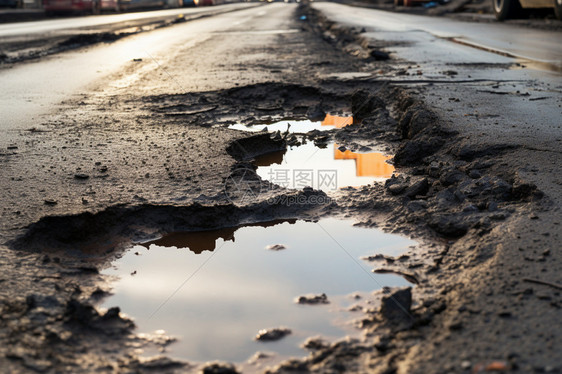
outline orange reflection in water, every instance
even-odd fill
[[[355,160],[356,166],[356,176],[390,178],[396,168],[386,162],[389,159],[393,156],[386,156],[381,153],[355,153],[349,150],[343,152],[339,150],[337,144],[334,144],[335,152],[333,157],[337,160],[348,160],[350,159]]]
[[[355,160],[356,164],[356,175],[362,177],[373,177],[390,178],[395,170],[396,169],[385,161],[393,157],[391,156],[386,156],[381,153],[355,153],[349,150],[343,152],[338,149],[338,145],[334,144],[335,151],[334,158],[336,160]],[[347,126],[353,124],[353,116],[335,116],[327,114],[325,118],[321,123],[322,126],[333,126],[337,128],[342,128]]]
[[[323,121],[321,123],[322,126],[333,126],[337,128],[340,128],[353,124],[353,117],[349,116],[344,117],[340,116],[335,116],[328,114],[327,114]]]

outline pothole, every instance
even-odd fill
[[[302,189],[308,187],[324,191],[334,191],[344,187],[357,187],[369,184],[375,181],[383,181],[391,177],[395,170],[388,161],[392,156],[377,152],[368,152],[352,151],[332,141],[326,143],[319,146],[303,138],[303,142],[292,146],[287,149],[263,154],[254,158],[254,164],[258,167],[256,172],[262,179],[286,188]],[[322,121],[300,120],[287,120],[271,123],[248,125],[236,124],[228,127],[232,129],[254,132],[277,132],[285,134],[305,133],[338,129],[353,124],[353,117],[327,115]]]
[[[113,295],[105,300],[101,306],[107,308],[118,305],[124,313],[133,317],[140,333],[151,333],[162,330],[179,340],[169,346],[167,355],[192,361],[223,360],[242,363],[258,351],[274,352],[268,356],[279,359],[306,355],[301,346],[307,337],[318,336],[331,340],[359,333],[348,323],[353,317],[353,311],[369,306],[365,298],[351,297],[352,293],[367,293],[383,287],[403,286],[408,283],[402,278],[392,274],[375,274],[361,257],[378,253],[395,256],[405,251],[413,242],[401,236],[386,234],[379,230],[355,227],[351,222],[331,218],[313,222],[297,220],[268,222],[210,231],[175,233],[153,242],[134,246],[110,268],[105,270],[105,274],[118,277],[114,284]],[[290,334],[278,340],[265,342],[254,340],[262,328],[290,328]],[[309,294],[317,295],[320,302],[310,305],[314,299],[303,299],[305,304],[299,304],[298,297]]]

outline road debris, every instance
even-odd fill
[[[271,341],[275,341],[279,340],[288,335],[291,334],[291,330],[284,327],[276,328],[264,329],[260,330],[256,336],[255,335],[255,340],[264,342]]]
[[[328,296],[324,293],[323,293],[319,295],[308,295],[300,296],[295,299],[295,302],[299,304],[308,304],[312,305],[321,304],[329,304]]]
[[[382,297],[381,302],[380,312],[383,317],[389,321],[394,322],[411,321],[413,318],[410,312],[412,301],[412,291],[411,286],[390,291],[388,294]]]
[[[287,247],[285,245],[281,244],[273,244],[271,245],[267,245],[265,249],[274,251],[278,251],[287,249]]]

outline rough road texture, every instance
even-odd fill
[[[559,354],[561,317],[560,272],[560,183],[535,179],[519,166],[519,158],[537,153],[511,142],[480,142],[451,123],[445,115],[430,108],[417,95],[392,86],[393,62],[381,61],[376,49],[362,44],[357,32],[324,24],[321,16],[302,8],[280,27],[303,28],[300,33],[230,36],[245,39],[247,49],[235,54],[227,40],[212,39],[193,53],[188,49],[176,52],[176,63],[168,68],[171,76],[201,59],[220,53],[232,56],[228,64],[215,59],[180,92],[169,93],[171,82],[149,74],[135,87],[107,87],[66,104],[58,118],[20,133],[20,141],[0,154],[3,216],[1,231],[0,274],[0,365],[9,372],[110,372],[182,372],[197,369],[195,365],[160,357],[141,359],[134,349],[150,346],[163,350],[172,341],[163,336],[136,336],[132,322],[120,316],[118,308],[100,312],[91,306],[110,289],[108,281],[98,272],[133,241],[180,229],[193,230],[282,217],[299,218],[326,215],[351,215],[366,225],[411,235],[423,244],[398,259],[374,255],[369,258],[378,272],[396,272],[416,285],[412,289],[379,291],[368,304],[359,304],[364,314],[357,324],[365,333],[363,339],[347,339],[331,344],[311,339],[304,345],[312,352],[306,359],[285,361],[270,372],[310,372],[415,373],[466,372],[492,364],[504,371],[537,372],[562,370]],[[351,148],[383,148],[394,151],[399,174],[385,183],[340,191],[331,205],[272,207],[263,203],[270,197],[300,193],[276,187],[249,205],[234,195],[225,196],[225,180],[239,167],[252,169],[251,158],[284,145],[278,141],[226,129],[226,125],[240,119],[245,123],[288,117],[309,117],[321,112],[353,111],[363,122],[333,132],[313,133],[284,141],[325,143],[331,137]],[[380,80],[342,79],[342,73],[372,71],[388,74]],[[235,372],[232,365],[214,363],[200,369],[206,372]],[[131,61],[130,72],[148,63]],[[298,17],[306,13],[310,23],[298,23]],[[548,153],[560,163],[560,152]],[[388,301],[400,300],[400,309]],[[299,194],[322,194],[313,190]]]
[[[560,305],[560,255],[558,250],[560,237],[560,150],[554,142],[554,149],[531,151],[523,139],[510,137],[492,139],[462,128],[447,120],[447,112],[433,112],[413,97],[399,93],[395,110],[399,115],[397,131],[404,138],[393,160],[410,173],[388,181],[384,187],[374,186],[349,194],[349,209],[359,213],[376,212],[384,216],[371,214],[365,223],[381,225],[390,230],[405,230],[414,234],[425,227],[444,240],[441,253],[430,248],[425,255],[417,250],[406,260],[375,258],[381,266],[414,276],[419,282],[414,294],[417,306],[411,311],[415,321],[409,326],[396,328],[377,314],[368,319],[368,330],[375,340],[376,351],[359,345],[352,349],[347,345],[334,345],[314,352],[304,366],[320,372],[327,370],[336,371],[420,373],[500,371],[543,372],[560,372],[562,365],[556,348],[561,345],[559,326],[561,320]],[[389,205],[385,195],[400,196],[402,204],[398,207]],[[278,372],[288,372],[304,362],[292,362],[278,368]],[[334,36],[334,25],[313,13]],[[339,354],[346,357],[345,370],[333,356]],[[337,31],[334,39],[350,33]],[[547,168],[545,173],[537,172],[541,166]],[[547,154],[557,161],[545,160]]]
[[[306,217],[308,211],[316,211],[324,207],[280,206],[278,210],[260,200],[251,202],[252,207],[241,206],[235,193],[225,194],[225,182],[235,169],[252,167],[247,160],[259,145],[265,152],[278,149],[276,142],[240,142],[251,149],[240,152],[236,142],[251,135],[224,128],[233,121],[253,121],[291,117],[306,118],[309,109],[336,112],[347,109],[354,84],[334,81],[323,88],[317,79],[339,71],[358,70],[360,64],[301,29],[293,8],[285,8],[275,19],[256,26],[266,29],[293,29],[300,32],[256,34],[243,26],[235,27],[232,35],[219,35],[198,46],[196,53],[188,46],[174,53],[174,63],[167,64],[165,72],[151,61],[131,61],[123,71],[108,78],[109,83],[61,104],[56,115],[42,123],[31,123],[26,131],[11,133],[12,142],[0,152],[2,209],[0,259],[2,269],[0,279],[0,367],[9,372],[39,372],[146,371],[188,370],[191,365],[162,358],[142,359],[133,351],[138,348],[155,347],[161,351],[170,341],[167,337],[135,336],[132,323],[120,316],[118,310],[98,311],[91,307],[110,290],[110,283],[98,272],[133,241],[180,229],[210,228],[282,217]],[[271,195],[317,194],[313,191],[298,193],[272,187]],[[183,79],[186,67],[195,67],[199,72]],[[215,56],[229,55],[228,63]],[[308,74],[312,65],[318,75]],[[201,60],[210,61],[206,66],[198,65]]]

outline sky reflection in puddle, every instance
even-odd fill
[[[298,147],[291,147],[285,151],[274,152],[260,156],[255,159],[255,164],[258,168],[257,173],[261,178],[286,188],[301,189],[305,187],[311,187],[325,191],[334,191],[339,188],[351,186],[356,187],[390,178],[395,170],[393,166],[386,162],[392,157],[377,152],[365,153],[353,152],[349,150],[339,150],[337,144],[331,143],[325,148],[317,148],[312,142]],[[329,130],[335,128],[342,128],[353,123],[353,117],[347,116],[336,116],[327,114],[323,121],[297,120],[286,120],[270,124],[246,126],[241,124],[229,126],[229,128],[246,131],[263,131],[266,127],[269,132],[282,131],[280,132],[304,133],[314,130]]]
[[[396,275],[370,273],[371,267],[358,258],[376,253],[398,255],[414,242],[402,237],[383,233],[379,230],[353,227],[350,222],[333,219],[324,219],[317,223],[300,221],[276,222],[198,233],[173,234],[146,246],[136,245],[104,273],[121,277],[114,283],[113,295],[103,302],[102,307],[120,306],[122,311],[135,319],[139,332],[148,333],[161,329],[180,340],[169,347],[169,354],[174,357],[197,361],[221,359],[240,363],[259,351],[272,351],[281,356],[301,356],[306,353],[299,346],[307,337],[319,335],[334,339],[354,331],[341,323],[352,315],[343,309],[355,301],[346,296],[355,291],[367,292],[386,286],[402,286],[407,282]],[[276,342],[257,342],[252,339],[260,329],[285,326],[293,330],[292,334]],[[294,303],[295,297],[311,293],[326,293],[331,303],[326,305],[299,305]],[[284,244],[287,248],[278,252],[266,249],[270,244]],[[169,296],[170,300],[158,309]],[[175,247],[192,246],[179,249]]]
[[[256,172],[261,178],[286,188],[300,189],[309,186],[326,192],[349,186],[356,187],[369,184],[375,181],[383,181],[391,177],[394,171],[394,167],[386,162],[392,156],[386,156],[380,153],[356,153],[349,150],[339,151],[337,144],[332,143],[325,148],[318,148],[312,142],[296,147],[291,147],[285,151],[275,152],[257,157],[255,163],[258,168]]]

